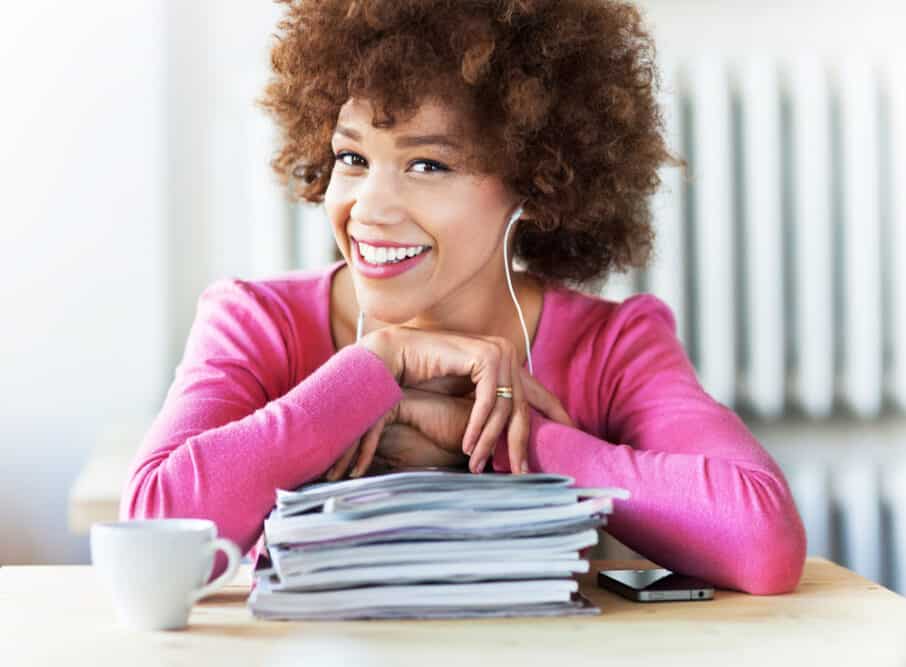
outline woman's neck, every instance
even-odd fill
[[[525,338],[517,312],[504,277],[498,284],[501,288],[477,302],[471,295],[464,293],[453,294],[443,303],[443,309],[423,314],[407,322],[406,326],[427,330],[448,330],[475,335],[498,336],[508,339],[514,344],[521,363],[526,359]],[[331,292],[331,311],[335,316],[335,339],[338,343],[349,344],[355,342],[357,321],[359,312],[349,266],[345,265],[337,269]],[[534,340],[540,314],[543,297],[543,285],[540,280],[526,273],[511,273],[513,288],[522,309],[530,342]],[[363,334],[390,325],[376,318],[366,315]]]

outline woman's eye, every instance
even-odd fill
[[[335,155],[335,160],[340,162],[348,166],[367,166],[367,162],[358,154],[346,151],[342,151]]]
[[[415,169],[416,172],[421,173],[430,173],[438,171],[449,171],[449,168],[445,165],[439,162],[432,160],[418,160],[412,163],[414,168],[419,165],[422,165],[426,167],[425,169]]]

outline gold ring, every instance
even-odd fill
[[[513,395],[511,386],[498,386],[496,389],[496,395],[501,398],[512,399]]]

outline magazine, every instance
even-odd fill
[[[470,583],[466,584],[385,586],[299,594],[272,590],[268,578],[259,582],[249,599],[249,604],[256,617],[278,620],[322,620],[463,618],[597,614],[601,611],[577,592],[578,584],[573,580],[555,580]]]
[[[579,552],[598,542],[598,529],[605,524],[616,500],[628,500],[629,492],[619,488],[574,489],[571,477],[551,474],[508,475],[434,471],[412,471],[307,486],[294,490],[277,490],[276,505],[264,523],[266,549],[257,567],[249,606],[257,617],[273,619],[453,618],[599,613],[597,608],[579,595],[574,575],[590,568]]]
[[[556,557],[595,545],[598,540],[597,531],[590,529],[577,533],[523,538],[515,540],[508,539],[475,541],[445,540],[413,543],[406,541],[360,545],[353,549],[338,547],[322,549],[299,549],[275,547],[269,550],[276,571],[282,579],[296,575],[330,569],[368,565],[381,565],[443,562],[448,561],[474,561],[479,558],[491,560],[516,560],[521,558]]]
[[[539,535],[551,530],[561,530],[585,522],[590,516],[599,515],[601,525],[606,522],[604,515],[612,512],[612,498],[603,496],[567,505],[490,512],[450,509],[432,509],[385,513],[362,518],[353,513],[349,516],[339,513],[326,512],[281,518],[272,514],[265,522],[265,537],[268,545],[328,543],[359,536],[380,535],[385,538],[406,534],[424,539],[482,539]]]

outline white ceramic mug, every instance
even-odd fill
[[[117,617],[122,624],[135,629],[148,630],[172,630],[186,627],[191,607],[198,600],[220,589],[234,577],[242,555],[234,542],[218,537],[216,526],[212,521],[200,519],[150,519],[92,524],[90,538],[92,562],[105,586],[110,592]],[[226,570],[215,580],[205,585],[213,569],[215,553],[219,550],[224,551],[228,559]]]

